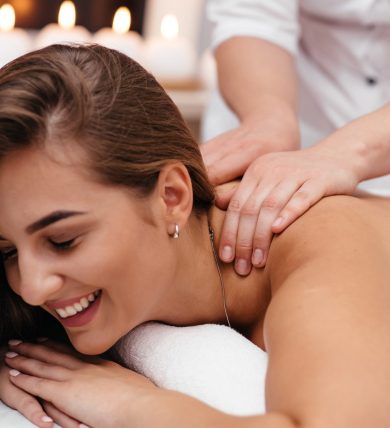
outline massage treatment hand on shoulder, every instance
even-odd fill
[[[205,139],[209,141],[201,149],[211,183],[219,185],[243,176],[240,184],[217,193],[216,205],[227,210],[219,252],[222,261],[235,263],[236,272],[246,276],[253,266],[265,266],[273,234],[281,232],[323,197],[340,194],[352,195],[360,182],[388,174],[383,179],[364,184],[367,189],[390,196],[390,83],[388,47],[390,43],[390,2],[353,0],[327,3],[318,0],[269,2],[254,0],[208,0],[208,16],[213,25],[213,47],[217,64],[219,90],[213,96],[205,118]]]
[[[82,424],[92,427],[239,427],[296,428],[389,426],[390,350],[390,266],[390,199],[371,197],[363,199],[341,196],[323,199],[272,241],[266,266],[243,277],[236,273],[232,264],[220,263],[213,253],[220,243],[225,213],[214,205],[214,195],[198,148],[177,109],[158,83],[137,63],[118,52],[98,46],[53,46],[23,56],[0,70],[0,242],[4,273],[0,291],[0,319],[1,345],[8,351],[0,376],[0,398],[38,426],[48,428],[56,421],[68,428]],[[229,325],[267,353],[266,414],[246,417],[228,415],[184,394],[156,387],[148,379],[115,363],[100,358],[132,330],[151,320],[178,327],[212,323]],[[65,332],[74,350],[60,348],[51,340],[39,343],[31,332],[44,315],[46,324]]]

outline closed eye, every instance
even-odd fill
[[[1,250],[1,255],[4,262],[5,262],[10,259],[14,257],[16,257],[17,253],[17,249],[14,247],[10,248],[6,248]]]
[[[57,250],[62,251],[64,251],[70,249],[74,246],[76,239],[77,238],[74,238],[69,240],[58,242],[51,239],[49,239],[50,244]]]

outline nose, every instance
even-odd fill
[[[23,300],[27,303],[34,306],[40,306],[53,297],[63,285],[63,277],[53,271],[53,265],[40,260],[41,261],[36,260],[32,257],[25,257],[21,258],[19,255],[19,281],[18,291]]]

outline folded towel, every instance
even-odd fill
[[[178,391],[194,397],[224,412],[237,415],[251,415],[265,412],[264,390],[267,360],[266,353],[236,331],[226,326],[211,324],[186,327],[177,327],[151,322],[137,327],[117,343],[115,350],[126,365],[149,378],[159,387]]]

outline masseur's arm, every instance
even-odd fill
[[[299,147],[299,130],[296,113],[297,93],[296,73],[293,57],[284,49],[270,42],[254,37],[233,37],[222,43],[216,50],[215,55],[218,67],[218,78],[220,90],[227,103],[239,118],[241,124],[238,128],[220,135],[201,147],[202,152],[208,171],[210,180],[215,184],[221,184],[242,175],[252,161],[262,154],[271,152],[295,149]]]

